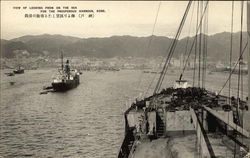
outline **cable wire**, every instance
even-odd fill
[[[151,45],[153,38],[153,36],[155,29],[158,18],[159,13],[161,4],[161,0],[158,5],[156,16],[154,22],[152,31],[151,36],[148,43],[146,51],[147,49],[149,52],[149,49]],[[141,84],[141,79],[142,81],[141,76],[142,78],[142,72],[139,78],[138,88],[137,89],[139,88]]]
[[[173,42],[172,42],[169,53],[167,57],[162,71],[156,86],[154,92],[154,94],[156,94],[160,88],[165,75],[167,69],[169,64],[168,64],[170,61],[174,52],[177,42],[178,39],[182,30],[184,24],[189,10],[192,3],[192,1],[189,1],[188,5],[187,6],[184,14],[179,27]]]
[[[197,42],[197,35],[196,38],[194,38],[193,42],[191,47],[187,58],[185,63],[184,67],[180,76],[180,80],[183,76],[183,74],[186,68],[187,64],[188,61],[193,48],[195,43]],[[198,26],[196,30],[196,34],[198,34],[198,32],[201,26],[202,21],[208,6],[209,2],[207,1],[205,8],[202,15]]]

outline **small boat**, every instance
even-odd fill
[[[53,79],[52,84],[53,89],[56,91],[66,91],[70,89],[74,88],[78,86],[80,82],[80,73],[75,69],[70,70],[69,60],[67,60],[65,66],[63,64],[63,55],[62,57],[62,68],[59,75]]]
[[[8,76],[12,76],[16,75],[12,72],[4,73]]]
[[[16,68],[13,72],[16,74],[23,74],[24,72],[24,68],[20,66],[17,67],[19,68]]]

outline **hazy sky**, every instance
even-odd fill
[[[151,35],[159,4],[160,4],[160,8],[157,21],[155,28],[154,35],[173,37],[175,34],[184,12],[188,2],[184,1],[175,2],[173,1],[131,1],[97,1],[46,1],[1,1],[1,38],[6,39],[10,39],[26,35],[53,34],[59,34],[84,38],[91,37],[107,37],[115,35],[147,36]],[[80,18],[78,17],[74,19],[64,18],[63,19],[57,18],[42,18],[26,18],[23,16],[27,13],[37,14],[41,10],[17,10],[12,7],[25,6],[30,7],[61,6],[77,6],[78,10],[94,9],[104,9],[106,13],[95,13],[95,18]],[[231,15],[231,1],[213,1],[209,3],[209,22],[208,29],[209,34],[212,34],[225,31],[230,31]],[[194,32],[196,21],[196,9],[197,2],[193,2],[195,5],[191,7],[183,31],[181,38],[191,34],[188,32]],[[240,2],[235,2],[234,33],[240,30]],[[244,13],[244,31],[246,26],[246,18]],[[192,12],[194,12],[192,22],[191,19]],[[246,7],[244,7],[244,12],[246,12]]]

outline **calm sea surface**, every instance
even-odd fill
[[[64,93],[50,93],[41,95],[39,94],[42,90],[43,86],[50,86],[52,75],[57,71],[54,69],[46,70],[34,70],[26,71],[25,74],[16,75],[11,78],[3,74],[8,70],[1,71],[0,96],[0,157],[12,158],[13,157],[20,157],[59,158],[63,157],[106,158],[115,158],[117,155],[124,136],[124,120],[123,113],[129,106],[136,97],[144,96],[142,92],[147,90],[153,78],[157,79],[154,74],[145,74],[140,71],[124,70],[117,72],[83,72],[81,79],[81,84],[76,88]],[[212,78],[216,75],[211,75],[211,84],[221,88],[223,81],[227,75],[220,75],[220,80]],[[163,83],[164,87],[170,86],[177,77],[174,73],[166,77],[169,80]],[[151,92],[156,82],[154,82],[148,91]],[[10,82],[16,82],[10,86]]]

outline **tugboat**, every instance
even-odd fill
[[[60,75],[59,75],[55,78],[53,78],[52,85],[52,89],[53,87],[54,91],[66,91],[70,89],[74,88],[78,86],[80,82],[80,73],[75,69],[70,70],[69,60],[67,60],[65,66],[63,64],[63,54],[62,56],[62,64],[61,68]]]
[[[205,87],[205,66],[200,66],[206,62],[201,63],[202,53],[199,57],[199,68],[196,72],[197,76],[193,75],[193,85],[189,85],[187,80],[182,79],[185,69],[185,65],[179,78],[172,87],[161,89],[162,84],[181,31],[192,3],[192,1],[189,1],[181,23],[177,33],[169,50],[170,50],[155,88],[153,94],[141,100],[137,100],[124,112],[125,126],[125,135],[118,154],[117,158],[140,158],[144,157],[151,158],[205,158],[250,158],[250,125],[249,121],[250,117],[250,102],[248,98],[239,92],[243,92],[243,85],[240,79],[243,79],[241,66],[244,50],[249,52],[248,61],[250,61],[250,1],[247,2],[247,31],[248,47],[246,50],[247,44],[243,47],[240,41],[240,53],[239,58],[235,67],[230,67],[230,75],[218,93],[210,91],[208,87]],[[238,89],[237,96],[232,94],[233,90],[230,84],[232,75],[237,65],[239,66],[238,83]],[[198,1],[197,7],[200,11],[202,16],[197,16],[201,24],[203,17],[207,17],[207,8],[208,2]],[[228,83],[229,92],[222,95],[223,90]],[[199,24],[193,44],[197,39],[197,35],[199,28],[201,35],[202,28]],[[248,87],[250,82],[250,62],[248,68]],[[241,18],[243,15],[243,1],[241,1]],[[204,28],[208,24],[204,19]],[[194,68],[197,66],[195,56]],[[231,29],[231,45],[233,36]],[[250,87],[248,90],[248,96],[250,96]],[[199,47],[202,48],[201,42],[199,42]],[[242,42],[242,28],[241,30],[241,40]],[[232,55],[232,48],[229,55]],[[234,6],[232,1],[232,11]]]
[[[24,68],[20,66],[19,66],[12,72],[15,74],[23,74],[24,72]]]

